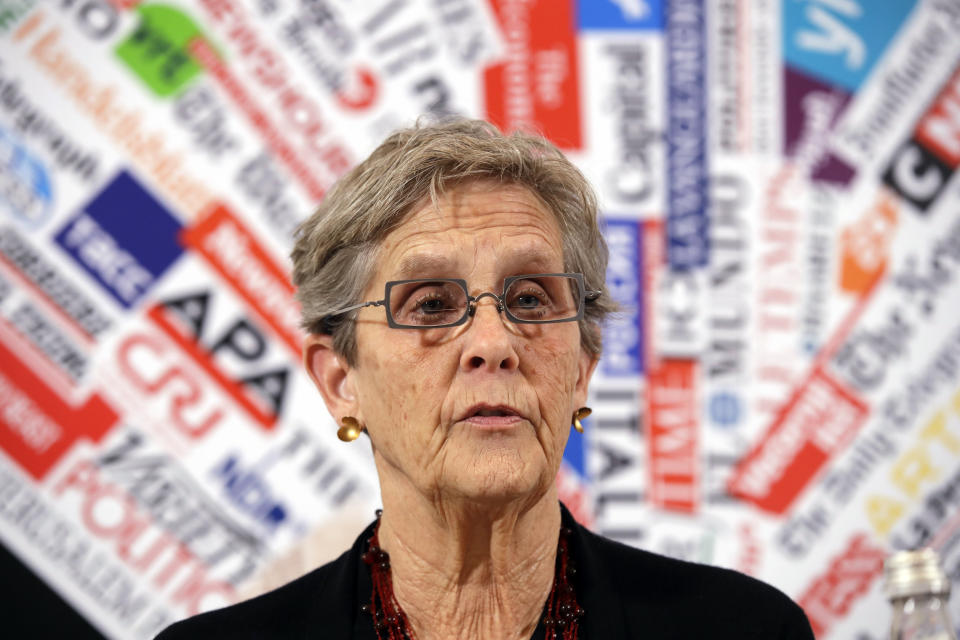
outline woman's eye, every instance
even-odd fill
[[[431,299],[421,300],[417,305],[417,309],[422,312],[433,313],[445,310],[447,307],[440,298],[433,298]]]
[[[512,291],[510,296],[507,301],[508,308],[516,315],[534,313],[540,314],[552,304],[549,296],[541,287],[528,285],[521,290]]]

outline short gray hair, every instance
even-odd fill
[[[342,177],[327,194],[315,212],[297,228],[292,255],[294,281],[302,311],[302,326],[311,333],[332,333],[334,349],[352,364],[356,356],[355,323],[329,317],[330,312],[359,302],[372,277],[380,243],[394,229],[404,222],[415,206],[428,196],[435,204],[446,189],[475,179],[522,186],[539,198],[556,217],[563,241],[565,271],[583,273],[587,290],[602,290],[600,298],[587,304],[580,325],[582,346],[598,356],[602,345],[600,327],[605,316],[617,308],[604,284],[609,251],[600,229],[596,198],[586,178],[553,144],[539,136],[518,132],[506,137],[488,122],[456,118],[433,124],[415,126],[392,133],[370,156]]]

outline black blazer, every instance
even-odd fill
[[[813,634],[802,609],[779,590],[735,571],[676,560],[629,547],[595,535],[578,524],[561,504],[563,523],[574,531],[568,539],[571,559],[576,563],[575,589],[578,602],[585,612],[580,625],[580,640],[659,639],[813,640]],[[360,558],[373,531],[373,522],[357,539],[353,546],[337,559],[277,589],[253,599],[177,622],[158,635],[157,640],[205,639],[329,639],[377,640],[370,615],[359,610],[370,598],[372,588],[368,568]],[[545,638],[543,624],[538,627],[532,640]]]

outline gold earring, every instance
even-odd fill
[[[588,407],[582,407],[575,411],[572,419],[574,428],[580,433],[584,433],[584,429],[580,419],[584,419],[592,413],[592,409]]]
[[[337,435],[340,440],[346,442],[351,442],[355,440],[360,436],[362,429],[359,422],[356,418],[350,416],[346,416],[341,419],[342,426],[338,429]]]

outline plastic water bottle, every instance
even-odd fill
[[[885,590],[894,610],[892,619],[890,640],[958,640],[948,614],[950,584],[939,563],[939,558],[934,550],[926,548],[915,551],[901,551],[893,554],[885,561]]]

